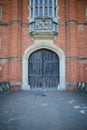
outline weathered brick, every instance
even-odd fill
[[[54,41],[54,44],[63,50],[66,60],[65,69],[66,67],[66,73],[65,77],[67,83],[71,83],[72,84],[68,84],[66,90],[75,90],[77,89],[75,83],[80,82],[82,81],[87,82],[87,22],[85,16],[85,8],[87,5],[87,0],[58,0],[58,4],[59,8],[58,13],[59,17],[60,17],[58,21],[59,23],[59,31],[58,35]],[[2,25],[0,22],[0,82],[3,81],[7,81],[11,83],[20,82],[22,82],[23,68],[22,56],[23,56],[25,50],[29,47],[34,44],[34,41],[29,34],[29,19],[28,21],[29,13],[28,7],[29,5],[29,0],[14,0],[8,1],[4,0],[0,0],[0,6],[2,6],[3,13],[2,16]],[[11,89],[13,90],[17,90],[21,89],[21,85],[12,85]]]

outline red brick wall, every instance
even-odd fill
[[[78,3],[78,22],[80,23],[84,23],[84,25],[80,24],[79,23],[78,30],[78,43],[79,45],[78,46],[79,50],[78,48],[79,52],[78,50],[80,60],[79,61],[79,81],[83,81],[87,82],[87,23],[85,15],[85,8],[87,5],[87,0],[82,0],[84,1],[79,0]]]
[[[85,19],[85,8],[87,5],[87,0],[58,0],[59,7],[59,11],[58,13],[60,18],[59,21],[59,34],[55,40],[54,43],[62,49],[66,57],[66,82],[68,83],[67,88],[68,90],[75,89],[75,83],[79,81],[83,81],[87,82],[87,23]],[[29,28],[28,24],[29,24],[28,20],[29,14],[28,6],[29,4],[29,0],[0,0],[0,5],[2,6],[3,10],[3,15],[2,24],[4,25],[0,25],[0,81],[8,81],[12,83],[18,82],[22,82],[22,56],[25,50],[28,46],[32,45],[34,41],[32,39],[29,34]],[[71,83],[70,85],[68,84]]]

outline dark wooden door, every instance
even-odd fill
[[[31,54],[28,60],[28,83],[32,89],[37,88],[49,88],[54,89],[52,88],[57,88],[57,87],[59,83],[59,57],[52,51],[46,49],[43,49],[39,50]]]

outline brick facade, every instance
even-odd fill
[[[29,0],[0,0],[0,6],[2,6],[2,21],[0,24],[0,82],[9,82],[12,90],[15,89],[21,89],[21,86],[23,81],[22,76],[23,72],[22,67],[22,57],[25,50],[30,46],[34,44],[34,40],[33,39],[29,34],[29,20],[28,22],[29,12],[28,8],[29,4]],[[59,13],[59,33],[55,40],[54,39],[54,44],[62,49],[65,55],[65,60],[66,58],[65,65],[65,74],[66,90],[76,90],[77,88],[77,82],[87,82],[87,23],[85,15],[85,8],[87,5],[87,0],[58,0],[59,10],[58,15]]]

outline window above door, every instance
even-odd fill
[[[30,27],[29,31],[32,36],[33,34],[33,36],[38,34],[39,35],[41,34],[42,36],[46,35],[50,33],[50,34],[57,35],[58,33],[58,5],[57,0],[30,0],[30,8],[28,9],[30,9],[29,13],[30,11],[29,16],[29,26],[30,24],[29,29]]]
[[[57,17],[57,12],[56,8],[58,7],[57,2],[56,0],[30,0],[30,17],[32,18],[36,18],[34,17],[38,18],[37,17],[43,18],[48,17],[55,17],[53,16]]]

